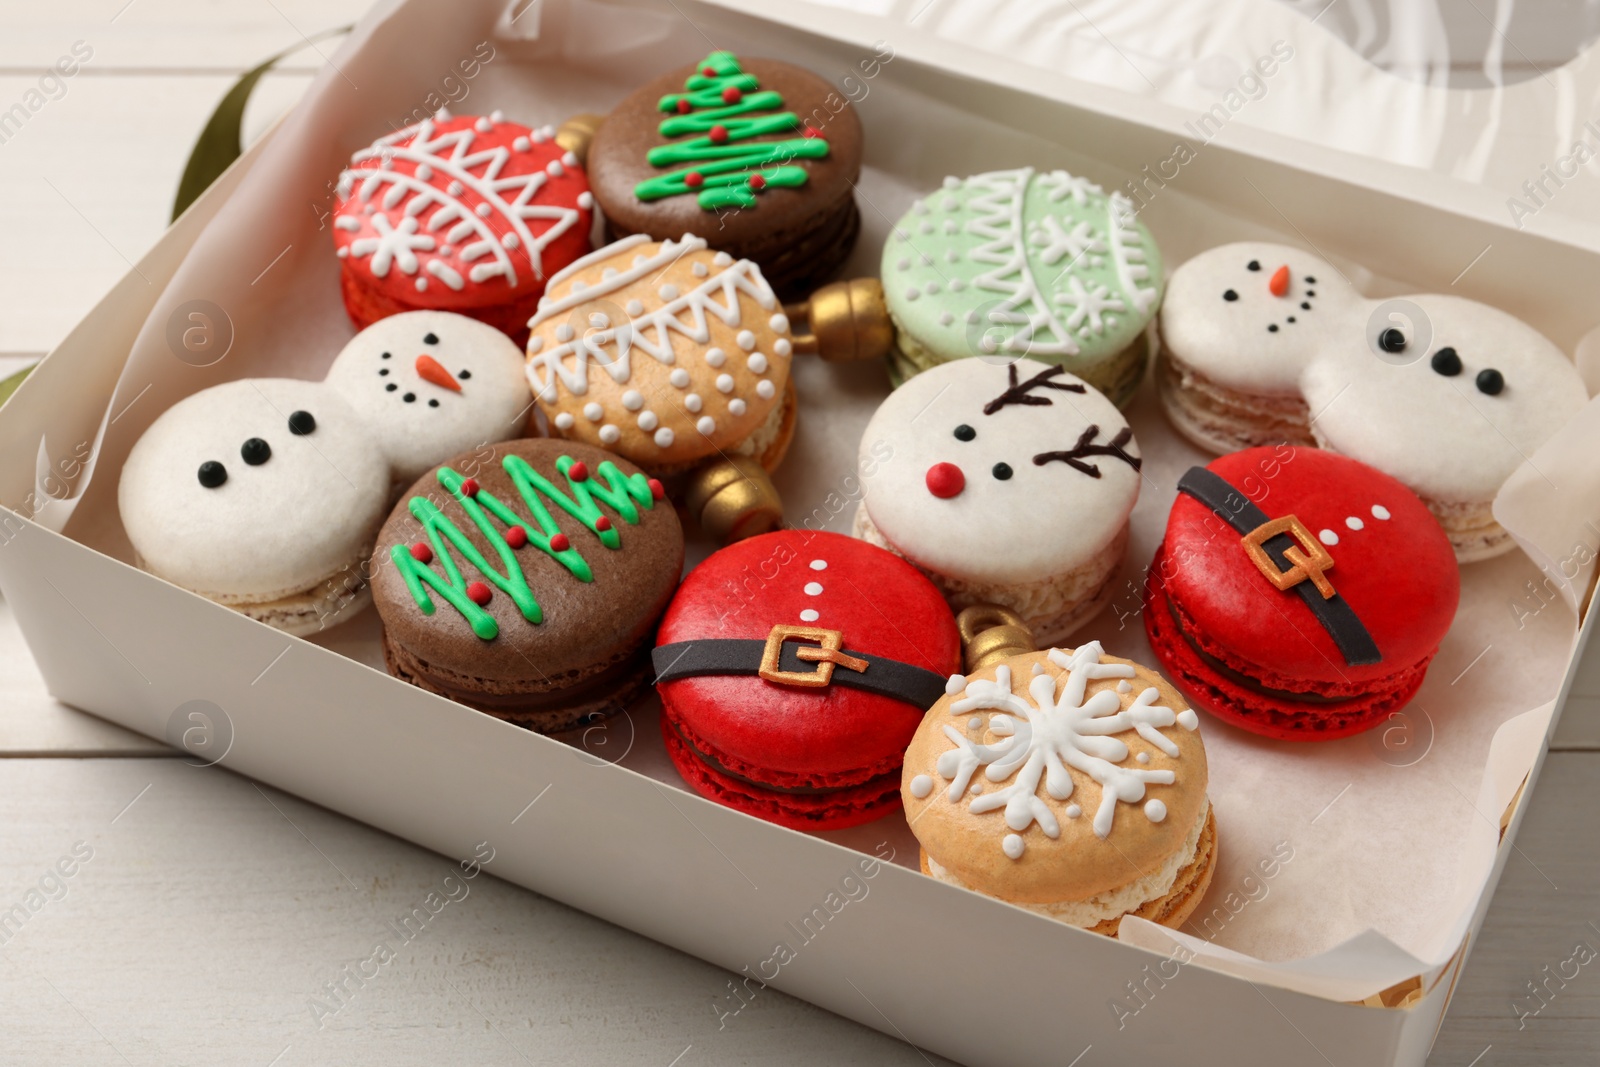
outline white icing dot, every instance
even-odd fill
[[[948,263],[955,263],[960,261],[960,253],[954,249],[946,250],[945,257]]]
[[[1364,529],[1364,523],[1359,517],[1351,516],[1346,518],[1345,522],[1347,527],[1353,531],[1358,531]]]
[[[415,173],[416,177],[424,181],[430,180],[433,175],[433,170],[428,164],[419,164],[416,168]]]
[[[929,208],[925,201],[919,199],[913,202],[913,212],[919,215],[925,215],[929,213]]]
[[[659,287],[658,294],[663,301],[670,301],[676,299],[679,294],[679,289],[674,285],[666,284]]]
[[[1031,672],[1033,676],[1038,676],[1044,674],[1045,670],[1042,663],[1035,663],[1032,667]]]
[[[1067,805],[1063,813],[1069,818],[1075,819],[1081,816],[1082,810],[1080,806],[1076,803],[1072,803]]]
[[[564,168],[559,160],[551,160],[545,169],[553,177],[559,177],[563,176],[565,172]]]
[[[577,198],[577,204],[581,209],[588,210],[592,208],[593,204],[593,195],[588,191],[582,191]]]
[[[636,317],[644,313],[644,305],[639,299],[631,299],[625,306],[625,311],[629,316]]]
[[[624,407],[631,411],[638,411],[643,407],[644,401],[642,395],[636,390],[631,389],[624,392],[621,399]]]
[[[823,586],[817,582],[810,582],[805,585],[803,590],[807,596],[815,596],[820,595],[823,591]]]
[[[1197,714],[1191,709],[1185,709],[1177,713],[1176,718],[1177,723],[1186,729],[1192,731],[1197,729],[1199,722]]]
[[[790,329],[790,322],[784,314],[779,313],[773,315],[769,320],[769,326],[771,330],[777,333],[787,333]]]
[[[774,353],[781,357],[790,357],[792,350],[791,344],[787,339],[779,338],[774,342],[773,347]]]
[[[822,559],[814,559],[809,564],[810,569],[819,571],[826,570],[828,565],[826,560]]]
[[[713,258],[713,264],[718,267],[725,267],[729,265],[733,262],[731,255],[723,251],[718,251]]]
[[[620,439],[620,430],[617,426],[608,423],[602,426],[598,435],[600,440],[606,444],[614,444]]]
[[[502,237],[501,242],[503,246],[508,249],[516,249],[521,242],[515,233],[507,233]]]
[[[450,195],[458,197],[464,192],[464,188],[459,181],[453,181],[447,186],[447,191]]]
[[[748,330],[740,330],[735,339],[738,346],[745,351],[750,351],[754,349],[756,345],[756,338],[752,331]]]
[[[731,393],[735,385],[734,380],[731,375],[725,373],[718,376],[715,381],[715,385],[719,392],[726,394]]]
[[[691,270],[694,275],[702,278],[708,276],[709,269],[705,263],[697,261],[692,264]]]
[[[699,412],[703,405],[702,397],[695,393],[685,395],[684,406],[689,412],[694,413]]]
[[[977,796],[982,794],[984,790],[982,784],[977,782],[974,782],[970,784],[968,791],[969,795]]]
[[[1318,536],[1319,540],[1326,545],[1333,546],[1339,544],[1339,537],[1333,530],[1325,528],[1319,531]]]
[[[336,252],[336,256],[339,258],[346,258],[349,253],[349,249],[346,247],[339,247]]]
[[[571,341],[574,335],[574,331],[570,325],[566,323],[562,323],[557,326],[555,333],[557,341],[563,343]]]
[[[659,423],[658,417],[651,411],[645,410],[638,415],[637,422],[639,429],[647,433],[655,430]]]
[[[947,197],[943,202],[943,206],[946,211],[954,211],[959,209],[960,203],[958,199],[954,197]]]
[[[597,402],[591,401],[584,406],[583,411],[584,416],[591,421],[597,422],[602,419],[604,412],[602,406]]]
[[[921,290],[916,287],[910,287],[905,292],[906,299],[913,301],[919,298],[921,294]]]
[[[568,167],[573,167],[578,165],[578,160],[574,153],[566,151],[561,158],[564,165]]]
[[[1018,834],[1007,834],[1003,840],[1002,847],[1006,856],[1013,860],[1020,859],[1026,847],[1023,840]]]
[[[940,287],[937,282],[930,281],[926,284],[925,289],[926,294],[930,296],[936,295],[940,291]]]
[[[1148,819],[1155,824],[1163,821],[1167,814],[1167,808],[1163,801],[1156,799],[1151,799],[1144,805],[1144,811]]]
[[[803,622],[814,622],[818,620],[820,616],[816,610],[808,608],[800,612],[799,616]]]
[[[554,422],[557,428],[564,431],[571,429],[575,423],[573,415],[569,412],[561,412],[555,418]]]
[[[673,444],[674,438],[674,432],[669,428],[664,427],[656,431],[654,436],[654,440],[657,446],[663,448],[669,447]]]
[[[972,716],[967,723],[969,730],[979,730],[983,728],[985,724],[984,719],[980,716]]]
[[[425,291],[428,286],[428,282],[426,278],[418,277],[415,282],[415,288],[419,291]]]
[[[1374,518],[1381,520],[1387,520],[1392,516],[1388,509],[1381,505],[1376,504],[1371,507],[1371,513]]]
[[[962,292],[966,287],[966,282],[960,278],[955,278],[950,281],[950,289],[954,292]]]
[[[726,353],[721,349],[717,347],[712,347],[705,352],[705,359],[708,365],[714,368],[719,368],[723,366],[726,360]]]
[[[534,354],[538,352],[542,349],[544,340],[542,337],[535,335],[530,338],[528,348],[529,354]]]
[[[492,129],[492,125],[488,119],[480,117],[474,125],[477,131],[487,133]]]
[[[896,264],[897,268],[901,271],[906,271],[910,269],[912,265],[910,259],[902,257]]]
[[[690,375],[684,368],[675,368],[669,375],[669,382],[674,386],[678,388],[686,388],[690,382]]]
[[[747,409],[746,403],[743,399],[735,398],[729,401],[728,407],[729,413],[735,417],[741,417],[746,413]]]
[[[932,778],[925,774],[919,774],[913,778],[910,784],[910,791],[915,799],[924,799],[931,794],[934,784]]]
[[[520,152],[527,152],[531,147],[531,141],[525,136],[518,136],[513,141],[512,146],[515,151]]]
[[[1150,761],[1150,755],[1146,752],[1140,752],[1136,757],[1136,761],[1141,764],[1148,764]]]
[[[1116,689],[1118,693],[1126,693],[1130,692],[1132,687],[1126,679],[1124,679],[1117,682]]]
[[[747,361],[747,366],[753,373],[760,374],[764,374],[768,368],[768,362],[765,356],[758,352],[751,355]]]
[[[940,315],[938,320],[941,325],[948,326],[952,325],[954,321],[952,313],[948,311],[943,311]]]
[[[925,235],[931,235],[934,231],[934,227],[931,221],[924,221],[919,228],[920,232]]]
[[[504,116],[503,111],[496,109],[490,112],[488,116],[491,123],[498,123],[504,121]]]
[[[774,384],[769,380],[764,379],[756,385],[756,391],[759,396],[764,399],[771,399],[775,394],[776,390]]]
[[[959,674],[952,674],[947,679],[945,686],[945,691],[947,695],[956,695],[964,690],[966,683],[965,678]],[[813,567],[817,561],[813,561]]]
[[[715,432],[716,426],[714,419],[709,416],[703,416],[696,422],[696,428],[703,436],[710,436]]]

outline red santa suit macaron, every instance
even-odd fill
[[[1147,633],[1164,669],[1198,708],[1259,735],[1288,740],[1327,740],[1347,736],[1376,725],[1411,700],[1456,613],[1460,576],[1449,540],[1421,500],[1400,482],[1357,461],[1327,451],[1282,445],[1241,450],[1189,471],[1180,479],[1165,538],[1148,572],[1144,617]]]
[[[811,830],[836,829],[869,821],[900,807],[900,772],[904,751],[926,712],[961,668],[960,637],[953,617],[938,590],[908,562],[857,539],[831,533],[785,530],[743,540],[714,554],[689,574],[663,618],[653,659],[663,707],[662,730],[668,752],[683,779],[706,797],[784,826]]]
[[[386,136],[356,153],[340,178],[333,227],[336,252],[342,262],[341,285],[348,314],[360,328],[387,316],[410,310],[446,310],[470,316],[497,327],[522,344],[548,278],[589,251],[593,202],[586,175],[574,156],[556,144],[552,127],[534,129],[504,120],[498,111],[486,117],[452,116],[444,112]]]

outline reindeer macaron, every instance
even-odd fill
[[[1043,647],[1056,644],[1105,606],[1110,583],[1127,547],[1129,516],[1139,495],[1141,458],[1129,424],[1106,397],[1060,367],[1023,359],[1001,365],[973,358],[946,363],[911,378],[882,403],[861,439],[862,456],[873,455],[876,473],[866,480],[854,533],[908,559],[931,577],[956,611],[977,604],[998,605],[1015,611]]]

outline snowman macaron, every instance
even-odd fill
[[[149,572],[290,634],[312,634],[342,621],[369,602],[368,562],[376,533],[386,515],[394,484],[407,485],[447,458],[521,435],[532,405],[520,348],[492,326],[450,312],[416,311],[384,318],[356,335],[335,358],[324,383],[272,378],[242,379],[196,392],[161,414],[133,447],[122,471],[118,496],[123,522],[140,565]]]
[[[1237,243],[1212,249],[1186,262],[1170,277],[1160,319],[1162,346],[1158,376],[1163,404],[1175,428],[1198,445],[1220,453],[1266,444],[1316,445],[1348,455],[1395,477],[1420,496],[1444,528],[1461,563],[1490,558],[1513,547],[1513,540],[1492,516],[1493,499],[1508,476],[1588,401],[1583,381],[1563,352],[1531,326],[1496,308],[1456,296],[1421,294],[1384,301],[1364,298],[1330,263],[1297,248],[1267,243]]]
[[[909,560],[927,574],[956,611],[979,604],[997,604],[1020,614],[1041,647],[1055,645],[1103,608],[1128,541],[1128,519],[1139,495],[1142,459],[1130,427],[1111,400],[1061,367],[1022,358],[1003,364],[975,358],[947,362],[913,377],[887,398],[869,422],[861,443],[864,494],[854,522],[854,533]]]

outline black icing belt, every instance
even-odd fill
[[[859,782],[835,786],[781,786],[757,780],[736,772],[698,746],[670,716],[663,716],[663,720],[694,757],[715,771],[727,777],[764,791],[800,796],[820,796],[868,787],[877,783],[883,793],[898,792],[901,776],[899,769],[880,774]]]
[[[1382,661],[1382,655],[1369,632],[1346,600],[1339,593],[1325,599],[1309,579],[1292,587],[1335,643],[1348,665],[1355,666],[1375,664]],[[1224,479],[1204,467],[1192,467],[1179,481],[1178,490],[1189,495],[1209,508],[1241,535],[1247,535],[1271,520],[1265,513]],[[1279,570],[1290,570],[1293,565],[1286,557],[1287,550],[1297,547],[1295,537],[1283,532],[1265,541],[1261,546]]]
[[[694,676],[719,675],[758,675],[767,642],[759,639],[707,639],[657,646],[652,653],[656,684]],[[830,683],[888,697],[926,711],[944,695],[946,678],[932,671],[896,660],[842,648],[841,653],[867,662],[867,670],[856,672],[840,665],[833,670]],[[822,664],[799,659],[797,643],[785,642],[780,651],[779,669],[786,672],[815,673]]]
[[[1336,705],[1364,699],[1372,694],[1357,694],[1340,697],[1329,697],[1314,693],[1279,689],[1264,685],[1258,680],[1230,666],[1204,650],[1186,628],[1171,599],[1166,597],[1167,612],[1177,633],[1196,656],[1210,668],[1225,679],[1253,692],[1276,699],[1299,704]]]

